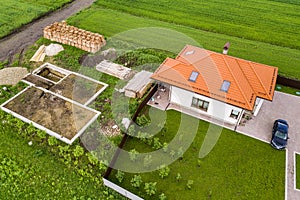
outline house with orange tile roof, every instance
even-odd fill
[[[169,104],[173,104],[187,108],[199,113],[218,119],[230,124],[238,124],[241,119],[244,112],[249,111],[256,115],[262,105],[264,99],[272,102],[276,83],[278,68],[262,64],[249,61],[224,54],[218,53],[190,45],[186,45],[175,59],[167,58],[158,68],[153,74],[151,78],[168,88],[169,92],[168,98]]]

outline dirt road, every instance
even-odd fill
[[[25,49],[32,44],[43,35],[43,28],[48,25],[56,21],[61,21],[78,12],[83,9],[89,7],[96,0],[76,0],[61,9],[54,12],[48,15],[21,28],[20,32],[10,35],[0,40],[0,61],[4,60],[9,59],[14,55],[21,52]]]

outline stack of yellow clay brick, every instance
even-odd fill
[[[67,25],[66,21],[61,21],[63,22],[56,22],[53,24],[44,28],[44,37],[47,39],[61,43],[73,46],[89,52],[94,53],[100,50],[106,43],[106,42],[103,36],[97,33],[91,33],[93,32],[83,30],[73,26]]]

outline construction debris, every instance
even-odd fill
[[[60,52],[64,50],[63,46],[58,44],[53,44],[53,43],[45,47],[45,54],[48,56],[54,56],[58,54]]]
[[[41,45],[38,50],[37,50],[33,56],[30,60],[30,61],[37,62],[42,62],[44,60],[45,56],[45,45]]]
[[[103,36],[97,33],[93,33],[73,26],[67,25],[68,24],[64,21],[61,22],[56,22],[53,24],[44,28],[44,37],[49,40],[58,42],[64,44],[70,45],[92,53],[94,53],[100,50],[106,43],[106,42]]]
[[[104,73],[111,75],[123,80],[127,78],[131,73],[131,69],[118,64],[112,62],[107,60],[103,60],[103,61],[99,63],[96,67],[97,70]]]
[[[105,60],[110,60],[112,61],[117,59],[117,53],[115,49],[113,48],[109,48],[109,49],[99,52],[96,53],[91,55],[92,54],[87,54],[82,56],[79,61],[79,62],[82,66],[93,67],[94,67],[102,61]]]
[[[128,83],[124,88],[125,92],[125,96],[132,98],[137,98],[135,97],[141,98],[147,90],[151,85],[153,81],[150,77],[153,74],[150,72],[146,71],[142,70],[142,71],[136,74]]]

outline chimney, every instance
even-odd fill
[[[223,54],[227,55],[229,47],[230,47],[230,43],[228,42],[224,45],[223,50]]]

